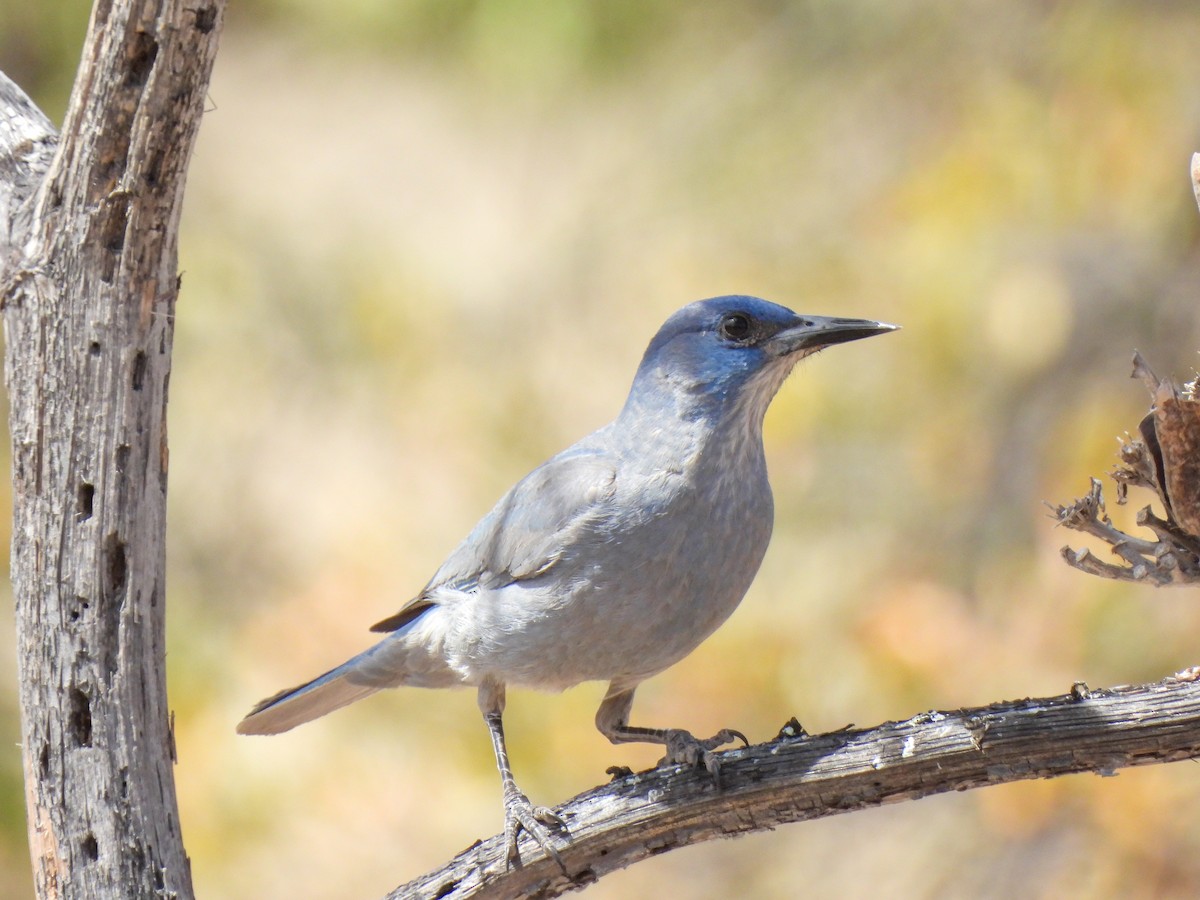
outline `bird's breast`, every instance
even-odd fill
[[[651,471],[620,471],[609,504],[543,576],[503,587],[479,599],[470,627],[469,652],[463,655],[462,668],[510,682],[557,690],[588,680],[643,679],[682,659],[729,617],[749,588],[769,543],[773,514],[771,495],[760,453],[755,460],[685,458],[680,466],[660,466]]]

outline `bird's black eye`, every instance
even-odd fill
[[[751,328],[751,322],[748,316],[740,313],[733,313],[725,316],[721,321],[719,327],[719,332],[722,337],[728,340],[739,342],[746,340],[750,336]]]

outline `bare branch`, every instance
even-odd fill
[[[678,847],[933,794],[1081,772],[1109,775],[1124,767],[1197,758],[1200,754],[1200,669],[1192,669],[1152,685],[1093,691],[1078,683],[1065,696],[1000,703],[980,708],[928,713],[871,728],[808,737],[793,720],[774,741],[721,754],[722,785],[719,790],[705,772],[675,766],[624,777],[580,795],[555,809],[569,825],[574,840],[560,849],[569,877],[528,840],[522,852],[528,863],[521,869],[505,872],[502,836],[495,836],[468,849],[444,867],[395,890],[388,899],[554,897],[636,862]]]

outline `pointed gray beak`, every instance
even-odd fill
[[[831,345],[853,341],[898,330],[900,326],[868,320],[811,316],[798,317],[798,323],[779,332],[764,343],[764,349],[773,356],[784,356],[800,353],[808,354]]]

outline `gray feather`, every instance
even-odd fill
[[[509,491],[440,567],[421,594],[424,599],[443,586],[463,591],[481,586],[489,589],[540,576],[550,570],[596,517],[604,514],[605,502],[613,496],[617,467],[613,455],[577,447],[565,451],[534,470]]]

